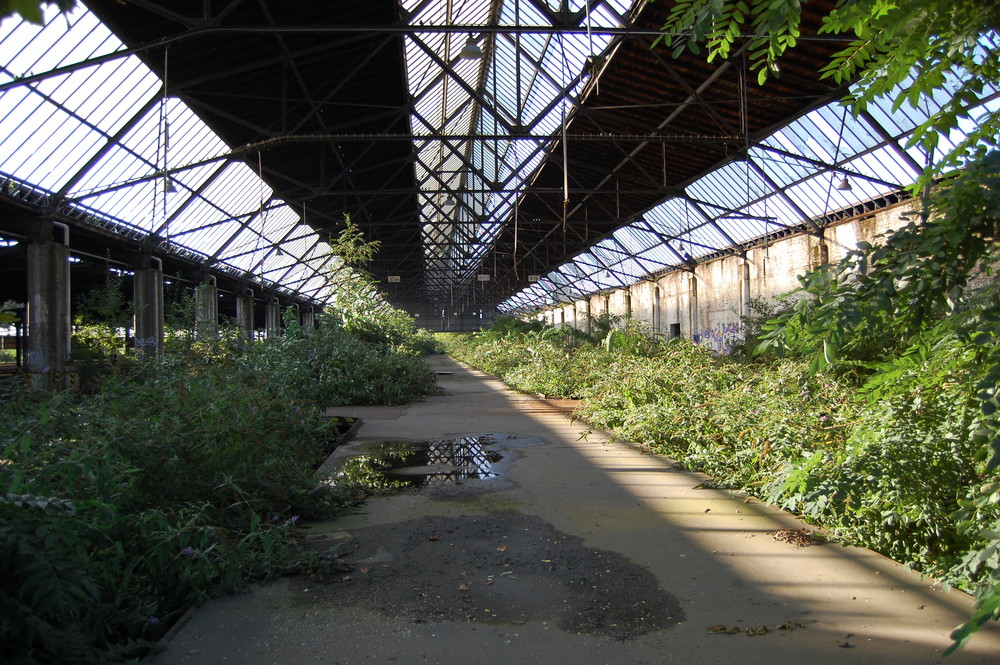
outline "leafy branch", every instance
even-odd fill
[[[932,177],[982,155],[978,151],[983,144],[997,145],[998,113],[981,110],[973,114],[988,83],[1000,82],[1000,54],[982,39],[1000,28],[1000,5],[966,0],[839,0],[832,11],[822,18],[817,34],[843,37],[849,41],[821,71],[821,76],[839,85],[853,84],[847,101],[858,114],[878,98],[891,98],[894,111],[902,107],[921,108],[931,116],[913,131],[908,145],[922,147],[932,154],[941,147],[940,137],[961,126],[969,137],[943,152],[915,188],[923,188]],[[665,23],[661,40],[670,46],[676,58],[686,50],[698,54],[703,43],[708,47],[707,59],[725,58],[744,46],[761,85],[771,76],[780,77],[780,59],[800,42],[803,1],[795,0],[695,0],[678,0]]]
[[[0,0],[0,18],[5,18],[17,14],[23,19],[36,24],[42,24],[44,19],[43,12],[43,6],[56,5],[60,12],[66,12],[76,7],[76,0]]]

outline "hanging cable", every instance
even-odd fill
[[[159,168],[163,157],[163,130],[165,106],[165,97],[159,105],[159,115],[157,125],[156,142],[157,140],[156,164],[154,168]],[[162,187],[157,176],[152,179],[153,187],[152,215],[155,220],[158,208],[157,196],[162,195],[164,200],[163,204],[164,212],[164,224],[166,221],[166,196],[165,187]]]
[[[568,182],[568,172],[569,168],[568,157],[567,124],[568,108],[565,92],[562,103],[562,145],[563,167],[563,192],[564,196],[563,203],[562,225],[563,241],[563,252],[565,255],[567,248],[567,221],[569,197]],[[562,59],[562,84],[565,88],[568,84],[568,77],[567,70],[568,66],[565,45],[565,37],[561,35],[559,41]]]
[[[258,214],[260,229],[258,233],[257,251],[269,244],[266,232],[265,183],[263,179],[262,168],[262,156],[260,151],[258,151],[258,177],[260,185],[259,206]],[[264,283],[266,250],[260,258],[260,279],[262,284]]]
[[[661,141],[661,150],[662,172],[662,184],[665,189],[667,185],[667,177],[666,154],[666,143]]]
[[[164,48],[164,65],[163,88],[163,95],[161,105],[161,116],[162,126],[161,133],[163,144],[163,170],[164,178],[163,187],[164,193],[163,197],[164,213],[165,222],[166,222],[167,210],[166,195],[168,190],[169,178],[168,154],[169,148],[169,122],[167,113],[168,95],[168,60],[169,46]]]
[[[740,124],[740,128],[743,138],[745,167],[746,173],[745,177],[747,206],[749,208],[751,201],[751,180],[750,157],[749,146],[750,146],[749,135],[747,98],[748,92],[746,74],[746,51],[744,50],[742,56],[742,60],[743,66],[739,68],[738,81],[739,90],[738,97]]]
[[[846,116],[849,108],[844,104],[841,121],[841,125],[836,142],[832,165],[833,171],[837,168],[839,161],[839,152],[844,131],[846,127]],[[824,210],[824,230],[828,222],[830,198],[832,193],[834,177],[829,178],[823,210]]]
[[[520,280],[518,269],[518,258],[519,222],[519,202],[515,196],[514,211],[514,231],[513,254],[513,266],[516,280]]]

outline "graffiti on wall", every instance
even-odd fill
[[[730,353],[735,345],[743,340],[740,323],[732,323],[718,325],[713,328],[704,329],[699,333],[694,336],[694,342],[699,345],[708,347],[713,349],[720,354],[726,354]]]

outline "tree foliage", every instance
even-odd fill
[[[18,14],[23,19],[38,24],[42,24],[44,7],[55,5],[60,11],[65,12],[70,10],[76,6],[76,0],[0,0],[0,19]]]
[[[877,98],[891,98],[894,110],[906,105],[930,112],[930,117],[915,129],[909,142],[933,152],[939,147],[940,138],[961,125],[969,136],[935,160],[930,175],[981,155],[982,143],[995,144],[1000,116],[997,111],[974,110],[987,84],[1000,81],[1000,52],[984,47],[980,39],[1000,27],[1000,4],[970,0],[838,0],[833,10],[822,18],[818,36],[826,38],[844,37],[845,45],[822,71],[822,76],[837,84],[853,84],[848,100],[858,113]],[[676,57],[686,49],[699,54],[704,43],[709,60],[727,57],[744,46],[761,85],[771,76],[780,76],[780,59],[807,38],[801,31],[802,13],[809,0],[677,0],[665,26],[663,40],[671,46]]]

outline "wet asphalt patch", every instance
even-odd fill
[[[673,626],[685,619],[677,598],[662,588],[650,572],[616,553],[585,547],[580,538],[564,534],[539,518],[508,511],[463,517],[430,516],[414,520],[363,528],[352,533],[355,542],[350,553],[341,560],[351,566],[351,571],[305,582],[297,594],[297,602],[308,605],[331,603],[363,607],[394,618],[402,618],[417,622],[472,622],[516,625],[535,621],[546,622],[568,632],[624,640]]]

